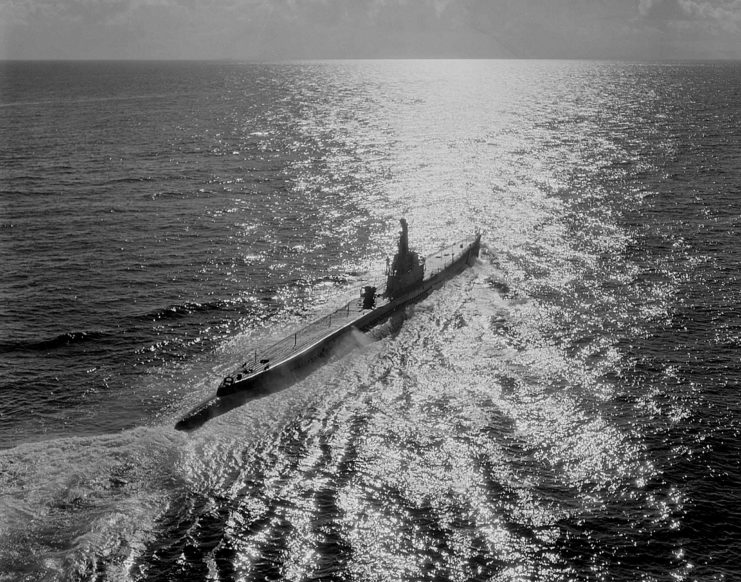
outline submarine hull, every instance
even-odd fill
[[[467,245],[461,244],[455,255],[451,252],[451,261],[446,263],[442,251],[440,256],[427,259],[442,259],[443,265],[433,274],[403,290],[394,299],[385,299],[371,309],[362,309],[357,313],[350,311],[350,304],[334,313],[348,313],[332,328],[328,329],[312,341],[292,349],[290,353],[272,364],[266,363],[261,370],[249,373],[240,378],[226,377],[218,387],[216,396],[200,404],[187,413],[174,427],[179,430],[190,430],[197,428],[210,419],[254,399],[259,398],[287,387],[309,375],[331,355],[354,348],[351,342],[340,342],[355,329],[365,331],[381,323],[410,304],[420,301],[447,281],[475,262],[480,250],[480,234]],[[345,345],[345,350],[337,349],[340,344]]]

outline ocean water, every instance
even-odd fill
[[[741,579],[741,64],[499,61],[363,61],[284,63],[3,63],[0,74],[0,580],[244,580],[731,581]],[[280,338],[325,313],[378,273],[393,250],[401,216],[409,220],[411,245],[423,255],[480,229],[485,247],[477,264],[395,320],[370,333],[351,354],[336,358],[299,383],[230,411],[191,432],[174,431],[174,424],[188,409],[214,394],[218,380],[255,347]]]

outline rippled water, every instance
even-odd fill
[[[160,63],[12,63],[3,65],[0,80],[1,229],[0,450],[0,580],[728,580],[741,577],[741,396],[741,302],[739,298],[741,163],[739,144],[741,69],[736,63],[658,64],[510,61],[381,61],[276,64]],[[218,378],[254,346],[280,338],[335,305],[381,269],[403,215],[409,220],[412,246],[424,254],[481,228],[486,246],[479,263],[405,314],[369,334],[367,344],[286,389],[238,408],[187,434],[172,429],[178,416],[214,392]]]

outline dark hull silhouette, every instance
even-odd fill
[[[480,251],[480,235],[448,247],[426,258],[422,266],[415,254],[409,252],[406,237],[406,223],[402,221],[403,231],[394,265],[389,269],[386,289],[383,294],[376,294],[376,288],[366,287],[358,300],[352,301],[334,312],[268,348],[259,355],[255,354],[254,361],[245,363],[232,375],[225,378],[218,387],[216,396],[195,407],[174,426],[178,430],[192,430],[208,420],[249,401],[285,388],[310,374],[332,354],[340,354],[355,347],[352,342],[341,341],[351,335],[353,329],[365,331],[381,323],[410,304],[422,299],[475,261]],[[405,272],[398,271],[399,257],[404,251],[414,256]]]

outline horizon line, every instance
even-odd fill
[[[238,58],[234,57],[212,58],[86,58],[79,57],[65,58],[0,58],[0,63],[20,63],[25,62],[52,63],[57,62],[61,63],[82,62],[95,63],[116,62],[125,63],[145,62],[157,63],[241,63],[268,64],[311,62],[350,61],[558,61],[613,62],[670,63],[695,62],[741,62],[741,57],[679,57],[675,58],[645,57],[529,57],[471,57],[459,56],[443,57],[437,56],[399,57],[333,57],[269,58]]]

